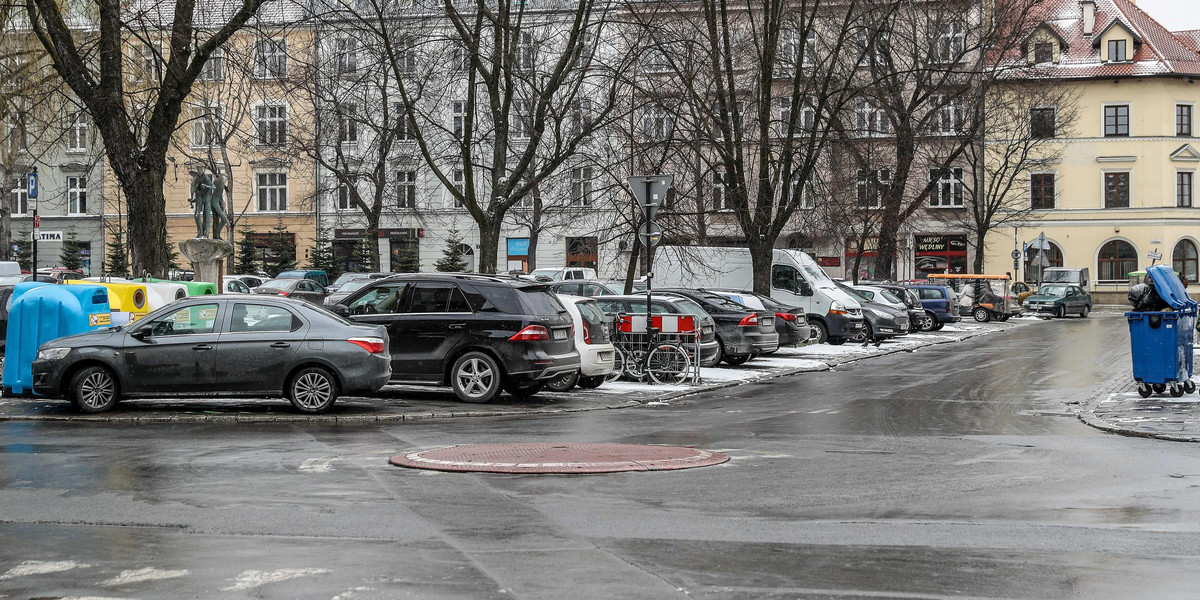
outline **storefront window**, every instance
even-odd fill
[[[914,262],[914,268],[918,278],[923,278],[930,274],[956,273],[967,273],[967,243],[966,236],[958,235],[920,235],[915,237]]]
[[[1180,276],[1184,280],[1185,285],[1198,282],[1198,257],[1197,246],[1191,240],[1183,239],[1178,242],[1173,251],[1172,262],[1173,268]]]
[[[1102,247],[1098,256],[1098,280],[1105,281],[1126,281],[1130,272],[1137,270],[1138,264],[1136,252],[1131,244],[1122,240],[1114,240],[1107,243]]]
[[[1037,251],[1031,249],[1026,252],[1024,266],[1024,281],[1028,283],[1037,283],[1041,281],[1041,269],[1033,264]],[[1052,242],[1047,241],[1049,248],[1044,250],[1044,254],[1049,264],[1045,267],[1063,267],[1063,255],[1061,249],[1057,245]]]

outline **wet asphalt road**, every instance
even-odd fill
[[[519,419],[467,419],[383,425],[129,425],[0,423],[0,597],[211,598],[1107,598],[1198,598],[1200,589],[1200,445],[1121,437],[1089,429],[1066,412],[1066,401],[1087,399],[1090,390],[1129,365],[1123,320],[1109,316],[1041,323],[971,340],[856,363],[839,370],[740,386],[666,406]],[[727,452],[734,459],[721,466],[666,473],[554,476],[433,473],[389,467],[386,458],[401,451],[450,443],[583,441],[693,445]]]

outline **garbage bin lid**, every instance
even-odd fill
[[[1168,265],[1156,265],[1147,267],[1146,272],[1153,282],[1158,295],[1172,308],[1178,310],[1191,306],[1196,306],[1196,302],[1189,297],[1183,283],[1173,270]]]

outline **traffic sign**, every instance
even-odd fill
[[[1040,250],[1049,250],[1051,246],[1050,247],[1050,242],[1045,239],[1044,233],[1040,233],[1038,237],[1032,242],[1029,245],[1030,248]]]
[[[642,209],[646,221],[653,221],[658,210],[665,201],[673,180],[673,175],[666,174],[664,175],[634,176],[628,178],[627,182]]]
[[[1162,255],[1159,251],[1152,250],[1147,253],[1147,258],[1154,260],[1162,260]]]
[[[28,191],[28,198],[35,199],[38,197],[38,174],[36,168],[27,176]]]
[[[1021,251],[1014,249],[1011,253],[1011,258],[1015,260],[1019,259],[1021,255]]]
[[[661,241],[662,233],[661,228],[656,224],[650,221],[642,223],[638,228],[638,234],[643,244],[654,246],[658,245]]]
[[[1038,251],[1035,256],[1031,262],[1032,266],[1045,268],[1050,266],[1050,262],[1043,251]]]
[[[33,225],[35,229],[39,228],[40,226],[40,216],[36,214],[33,218]]]

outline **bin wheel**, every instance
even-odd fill
[[[1148,398],[1152,395],[1153,391],[1149,385],[1144,383],[1139,382],[1137,388],[1139,395],[1144,398]]]
[[[1177,398],[1184,395],[1184,390],[1183,386],[1177,383],[1175,383],[1170,385],[1170,395]]]
[[[1191,394],[1195,392],[1197,388],[1196,383],[1190,380],[1184,381],[1184,387],[1185,393]]]
[[[1166,390],[1166,384],[1152,384],[1153,390],[1155,393],[1160,394],[1164,393]]]

